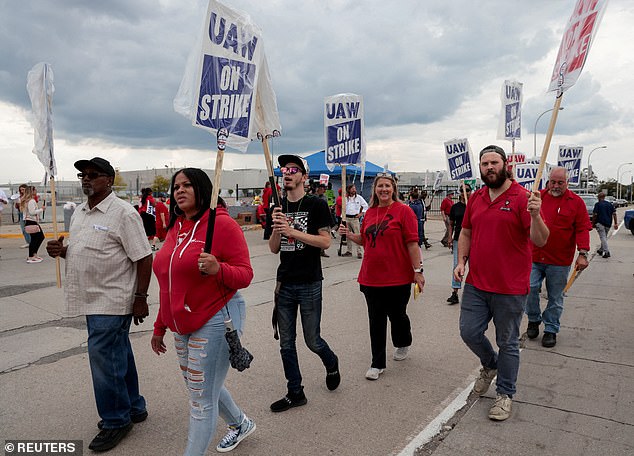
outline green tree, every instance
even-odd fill
[[[159,175],[157,175],[154,179],[152,186],[153,191],[158,192],[168,192],[170,184],[170,179],[169,181],[166,177]]]
[[[125,182],[120,174],[119,169],[115,169],[115,175],[113,184],[113,188],[115,192],[119,192],[124,191],[127,187],[127,183]]]

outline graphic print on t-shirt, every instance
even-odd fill
[[[285,213],[288,224],[299,231],[306,233],[308,230],[308,212],[297,212]],[[294,238],[282,235],[281,239],[280,250],[283,251],[297,251],[302,250],[306,247],[304,243]]]
[[[391,214],[386,214],[385,220],[381,220],[378,224],[376,222],[368,227],[365,231],[367,237],[371,240],[370,247],[376,247],[376,241],[379,235],[383,235],[386,230],[388,226],[390,221],[394,218]]]

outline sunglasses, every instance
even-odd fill
[[[388,178],[392,180],[394,180],[394,178],[391,173],[385,172],[378,172],[376,175],[377,178]]]
[[[293,175],[297,173],[303,171],[298,167],[281,167],[280,170],[282,174],[288,174]]]
[[[84,179],[82,178],[86,177],[90,180],[93,180],[97,178],[97,177],[108,176],[107,174],[95,172],[91,172],[85,173],[81,172],[76,174],[79,179]]]

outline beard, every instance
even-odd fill
[[[82,191],[86,196],[93,196],[94,194],[94,189],[91,187],[84,187],[83,186]]]
[[[506,182],[507,178],[507,173],[505,168],[503,168],[498,172],[492,171],[487,173],[487,174],[481,177],[486,186],[490,188],[495,189],[499,188]]]

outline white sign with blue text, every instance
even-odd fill
[[[521,118],[522,96],[522,90],[523,84],[516,81],[505,80],[502,86],[501,99],[501,111],[498,132],[498,139],[504,139],[508,140],[521,139]]]
[[[363,112],[363,100],[360,95],[352,94],[339,94],[325,98],[324,114],[325,159],[327,167],[332,170],[336,164],[343,165],[365,165],[365,142]]]
[[[583,146],[573,146],[559,145],[558,162],[558,166],[566,168],[568,175],[568,183],[574,185],[579,185],[580,181],[581,162],[583,151]]]
[[[530,160],[526,163],[520,163],[515,166],[515,181],[528,190],[532,192],[533,184],[535,181],[539,167],[539,162],[532,162]],[[540,182],[539,189],[546,188],[546,184],[548,180],[548,177],[553,166],[545,162],[544,170]]]
[[[207,9],[204,25],[201,35],[189,58],[186,70],[174,103],[176,111],[191,118],[193,125],[216,132],[225,127],[229,133],[226,145],[245,152],[251,140],[256,139],[259,133],[265,136],[281,130],[275,97],[265,57],[261,31],[248,15],[211,0]]]
[[[448,164],[449,180],[455,181],[465,179],[470,179],[474,178],[471,156],[471,149],[468,141],[465,137],[464,139],[454,139],[444,143],[446,156]]]

